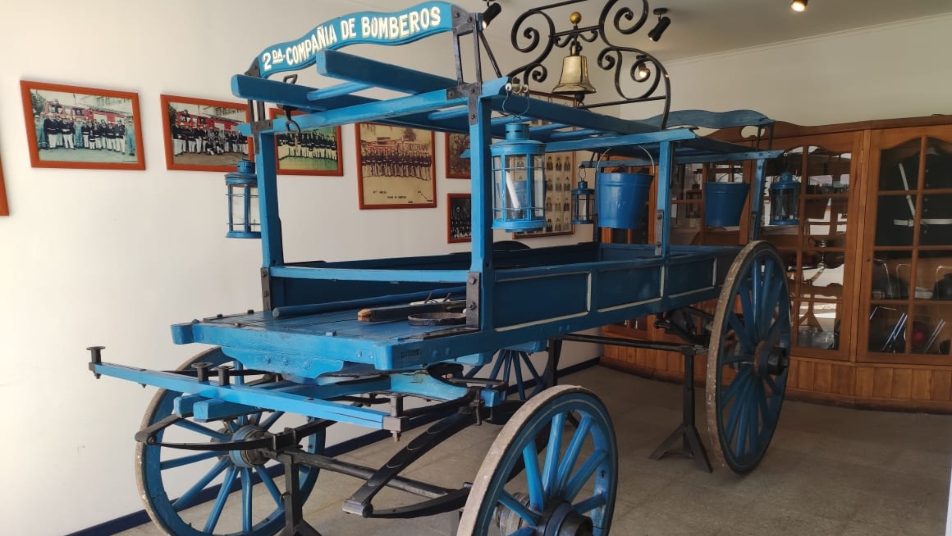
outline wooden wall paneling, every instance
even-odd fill
[[[833,368],[831,363],[825,363],[819,362],[815,364],[814,379],[814,391],[825,393],[829,393],[832,392],[833,374]]]
[[[853,389],[853,384],[855,368],[849,365],[841,365],[837,364],[832,366],[832,382],[831,389],[833,393],[852,396],[854,394]]]
[[[914,369],[912,372],[912,385],[911,398],[918,400],[932,400],[932,371],[927,369]]]
[[[932,375],[932,387],[931,392],[933,401],[945,402],[950,400],[950,394],[952,394],[952,372],[945,370],[935,370]]]
[[[799,373],[800,360],[796,358],[791,358],[787,376],[787,389],[799,389],[798,375]]]
[[[813,391],[814,387],[815,363],[811,361],[801,360],[799,366],[798,375],[798,385],[799,389]]]
[[[872,398],[892,398],[893,376],[893,369],[885,367],[878,367],[874,369],[873,382],[873,387]]]
[[[893,370],[893,375],[892,398],[906,400],[911,398],[912,384],[912,370],[907,368],[897,368]]]
[[[872,398],[874,390],[875,367],[856,367],[855,374],[854,392],[857,398]]]

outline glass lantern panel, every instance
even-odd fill
[[[492,156],[493,182],[493,202],[494,218],[501,218],[506,198],[506,187],[504,179],[505,173],[502,167],[502,156]]]
[[[533,183],[532,188],[533,195],[532,206],[536,207],[533,213],[533,218],[544,218],[543,205],[547,200],[546,193],[546,175],[544,167],[544,155],[532,155],[532,179]]]

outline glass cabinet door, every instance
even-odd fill
[[[773,147],[786,150],[785,155],[768,165],[766,181],[767,194],[763,217],[763,236],[778,248],[787,265],[788,282],[797,317],[793,355],[815,356],[830,359],[847,359],[847,341],[841,341],[841,334],[849,333],[845,311],[850,298],[846,283],[853,268],[847,257],[848,220],[851,179],[855,174],[853,156],[859,139],[852,133],[777,141]],[[780,211],[780,203],[785,203],[786,210]],[[790,195],[797,195],[791,205]],[[788,207],[796,207],[795,213]]]
[[[874,168],[878,173],[877,187],[871,194],[875,203],[875,222],[872,226],[872,258],[867,260],[869,268],[867,296],[869,303],[867,314],[869,325],[865,342],[870,358],[875,361],[892,361],[927,364],[948,362],[952,337],[952,137],[949,130],[934,130],[917,135],[910,133],[904,138],[884,140],[881,150],[873,152]]]

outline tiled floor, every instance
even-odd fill
[[[937,535],[944,532],[952,457],[952,417],[942,416],[859,411],[787,401],[783,409],[780,424],[766,457],[754,472],[742,478],[719,466],[712,475],[696,469],[691,460],[676,457],[654,462],[647,457],[681,419],[681,387],[647,380],[595,366],[564,379],[560,383],[584,385],[600,395],[612,414],[620,451],[619,486],[612,535],[759,535],[772,534],[868,536]],[[451,520],[448,515],[411,521],[364,520],[341,512],[341,501],[358,487],[357,480],[323,471],[305,509],[305,518],[325,536],[358,534],[362,536],[448,534]],[[472,480],[499,427],[488,425],[468,428],[415,465],[405,476],[448,486]],[[352,453],[346,459],[362,464],[379,465],[395,451],[395,445],[387,440]],[[138,527],[122,534],[133,536],[160,534],[152,525]],[[399,495],[387,491],[380,495],[380,504]],[[703,393],[698,395],[698,416],[704,416]]]

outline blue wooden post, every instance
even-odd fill
[[[475,113],[475,118],[470,118],[471,173],[472,213],[472,244],[471,273],[479,276],[479,285],[473,290],[472,281],[468,282],[467,300],[468,304],[476,303],[480,306],[475,315],[479,320],[479,327],[484,330],[491,330],[493,326],[491,311],[493,300],[492,292],[494,275],[493,266],[493,231],[491,227],[493,202],[493,183],[491,175],[491,163],[490,146],[492,142],[491,131],[491,109],[488,99],[480,98],[476,100],[475,109],[470,108],[470,114]],[[476,295],[479,299],[474,302]]]

